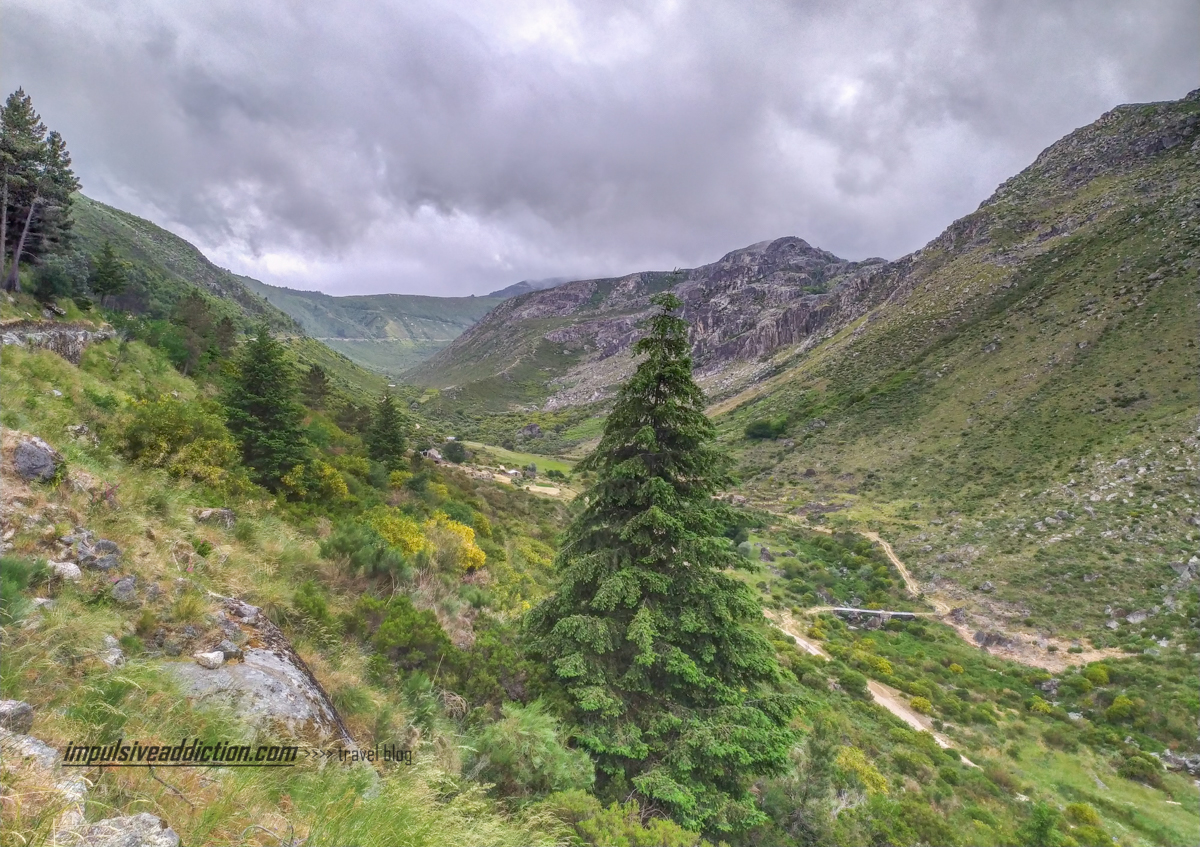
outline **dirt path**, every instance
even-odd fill
[[[940,747],[946,749],[954,746],[945,736],[933,729],[931,719],[913,710],[901,692],[880,682],[868,679],[868,690],[875,702],[899,718],[915,730],[929,732]],[[790,637],[804,650],[810,654],[829,660],[830,656],[820,645],[800,634],[800,629],[788,613],[777,613],[766,611],[765,613],[775,626]],[[974,768],[978,766],[960,753],[960,758],[964,763]]]
[[[1011,640],[1011,646],[1004,647],[996,646],[988,648],[988,652],[1018,663],[1059,674],[1070,665],[1082,666],[1088,663],[1124,655],[1118,648],[1085,648],[1081,653],[1070,653],[1071,643],[1060,639],[1046,639],[1046,646],[1054,645],[1057,649],[1051,652],[1035,643],[1027,642],[1021,635],[1013,636],[991,621],[979,628],[999,633]],[[952,629],[967,643],[976,646],[974,628],[951,618],[952,605],[937,595],[922,592],[920,585],[889,543],[876,532],[859,530],[858,534],[880,545],[888,559],[901,575],[907,593],[914,598],[919,597],[934,607],[934,615]],[[825,527],[812,526],[795,515],[777,513],[772,513],[814,531],[831,534],[832,530]],[[824,607],[814,607],[813,612],[831,610]],[[931,613],[917,613],[927,616]]]

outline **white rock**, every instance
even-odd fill
[[[48,565],[57,577],[68,581],[77,582],[82,578],[82,571],[76,563],[68,561],[57,562],[49,560]]]
[[[223,651],[213,651],[209,652],[198,652],[193,655],[198,664],[207,669],[212,670],[219,669],[224,663],[225,659]]]

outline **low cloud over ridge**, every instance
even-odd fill
[[[792,233],[847,258],[894,257],[919,247],[1060,136],[1121,102],[1178,98],[1193,86],[1200,53],[1193,0],[1061,2],[586,3],[531,0],[511,3],[225,2],[9,0],[0,37],[6,90],[23,85],[50,126],[64,132],[88,194],[159,222],[193,240],[222,264],[271,282],[338,293],[397,291],[443,294],[483,293],[526,277],[587,276],[701,264],[751,242]]]

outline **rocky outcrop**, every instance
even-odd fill
[[[210,649],[198,652],[192,661],[170,662],[166,667],[182,684],[185,694],[195,699],[222,702],[233,706],[251,722],[270,724],[293,736],[322,742],[333,739],[353,748],[354,742],[326,692],[280,630],[264,616],[258,608],[232,598],[223,598],[218,622],[224,632],[245,642],[246,647],[238,648],[230,641],[224,640]]]
[[[56,353],[74,364],[78,364],[86,347],[92,344],[115,338],[117,333],[111,329],[97,329],[89,325],[26,320],[4,323],[0,328],[0,344],[36,349],[45,349]]]

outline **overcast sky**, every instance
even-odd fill
[[[335,0],[6,0],[0,14],[0,72],[5,92],[23,86],[49,126],[63,132],[88,195],[149,218],[194,242],[219,264],[273,283],[338,293],[395,291],[445,295],[482,293],[525,278],[595,276],[700,265],[755,241],[794,234],[846,258],[898,257],[924,244],[1061,136],[1120,103],[1179,98],[1200,84],[1200,7],[1195,0],[882,2],[650,2]]]

